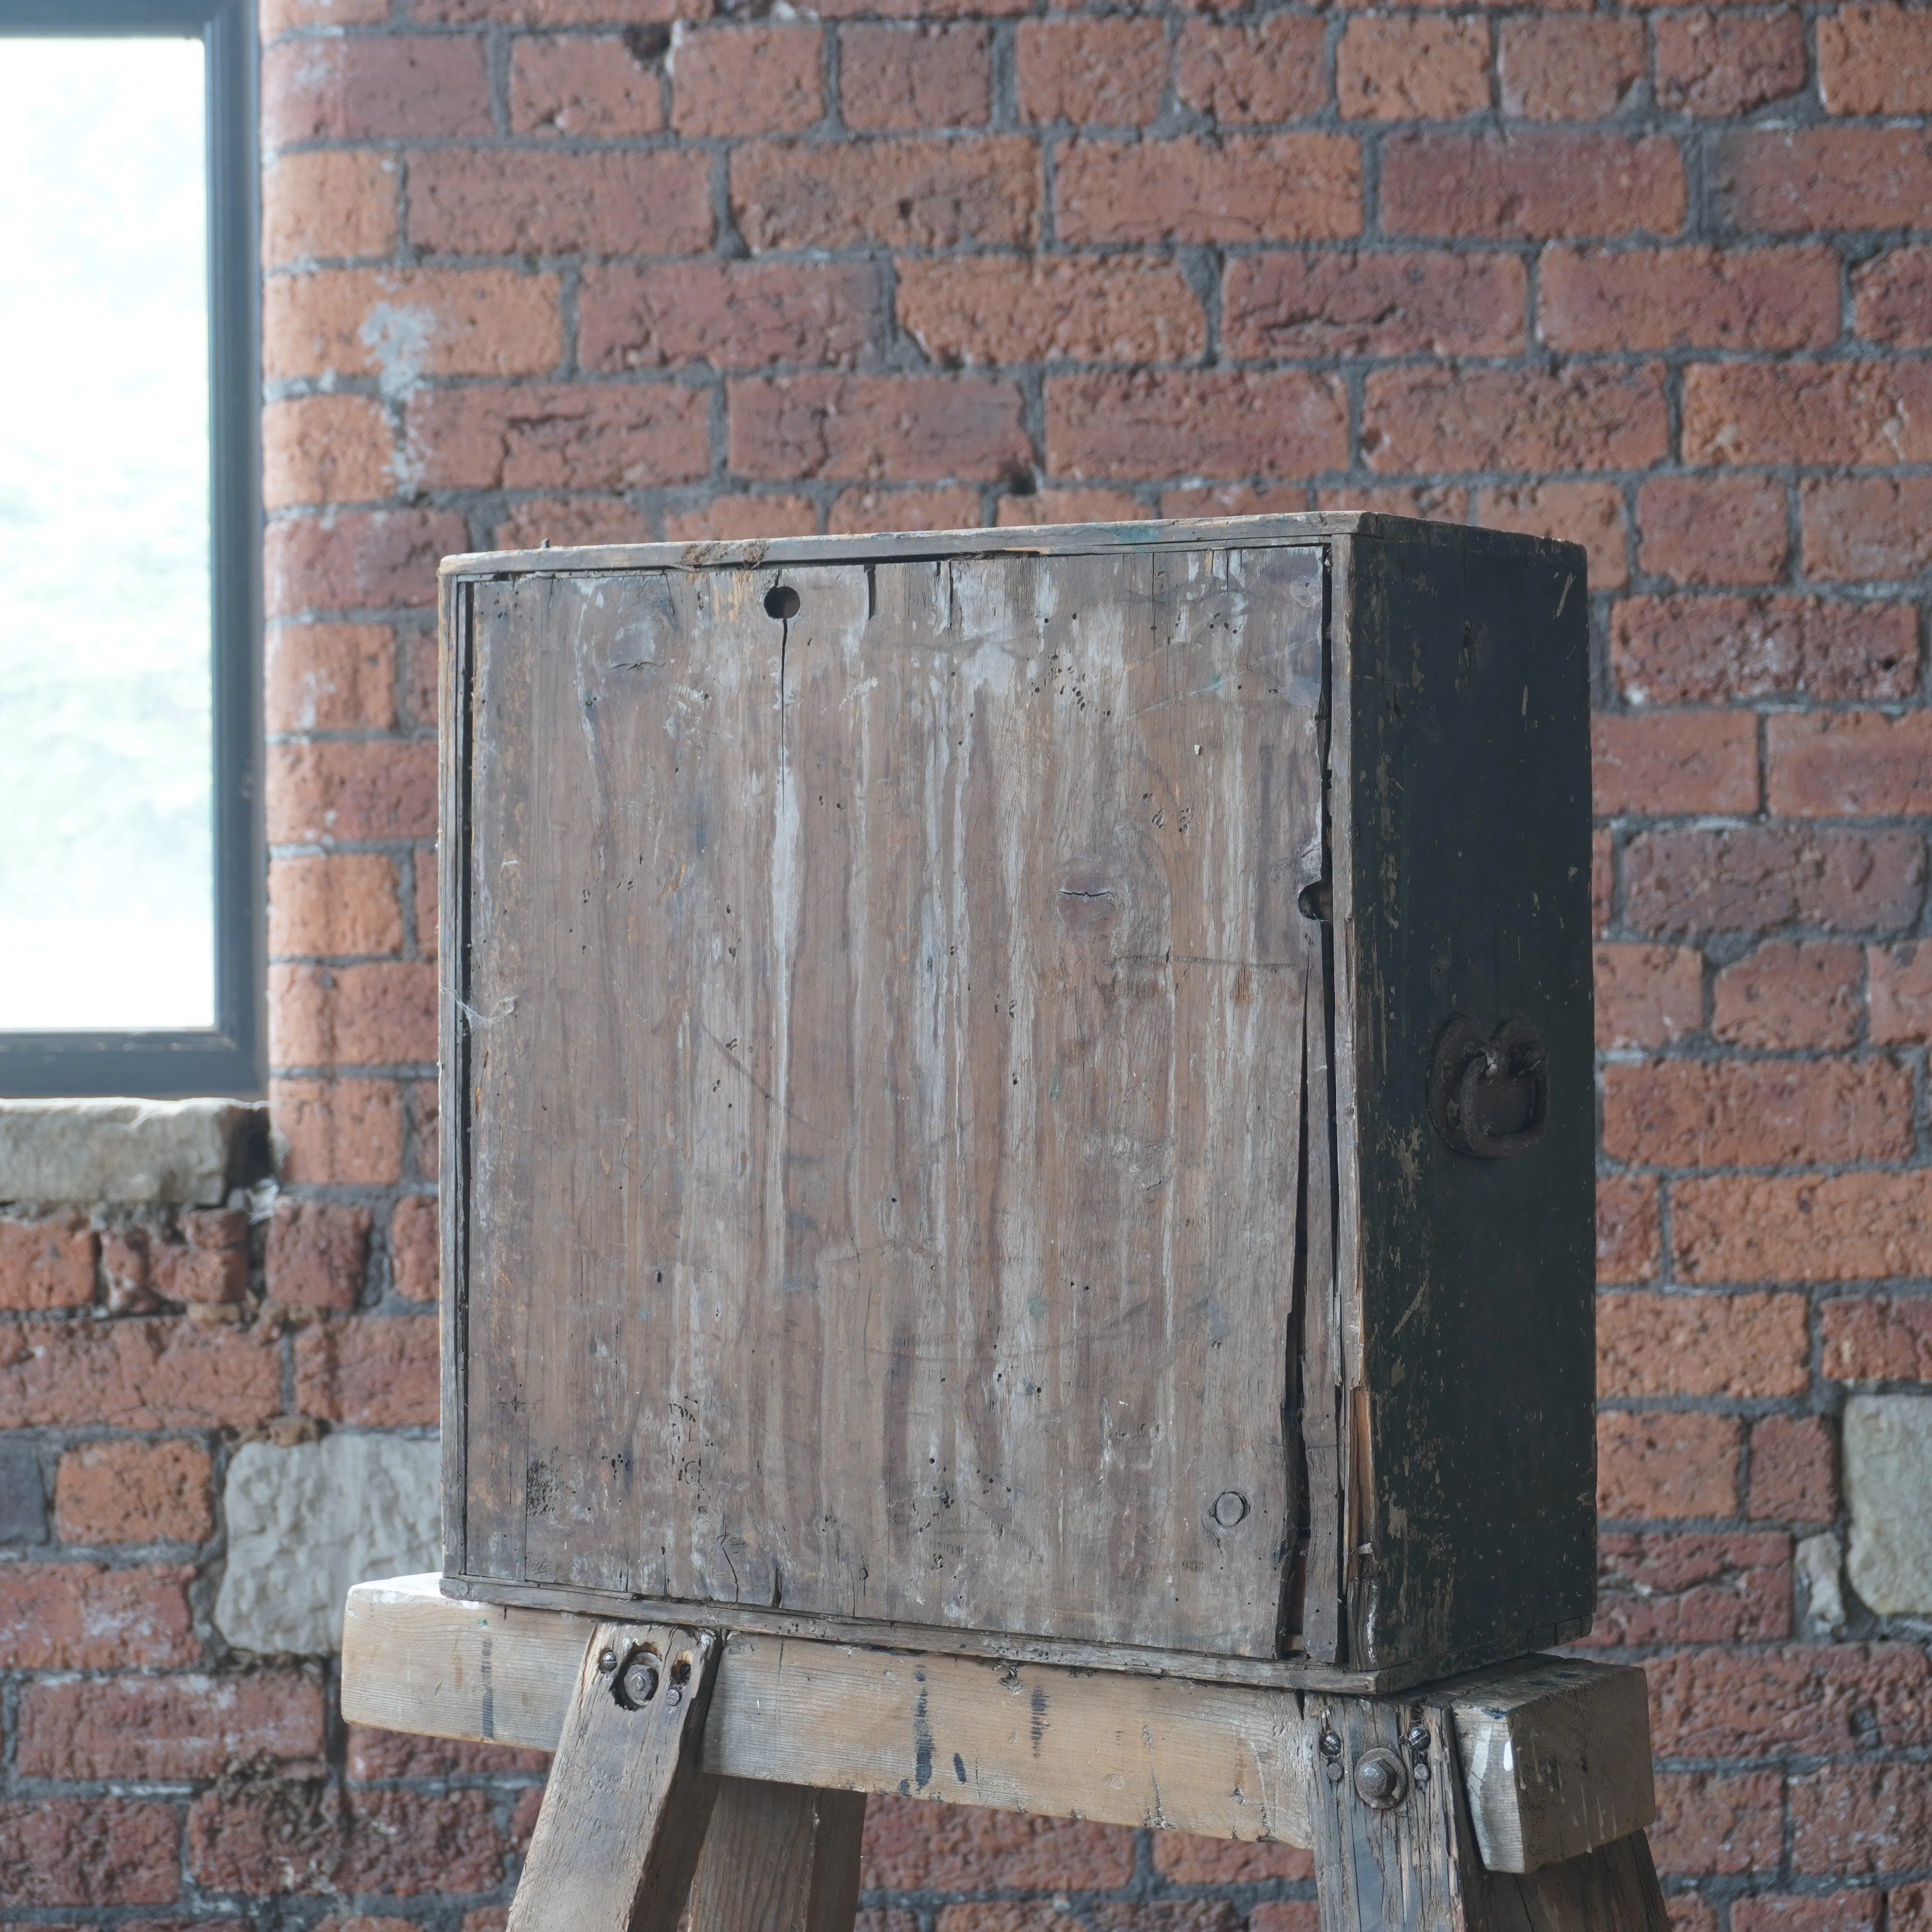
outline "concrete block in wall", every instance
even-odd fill
[[[1882,1615],[1932,1614],[1932,1395],[1855,1396],[1846,1402],[1843,1426],[1844,1476],[1851,1520],[1847,1570],[1854,1590],[1870,1609]]]
[[[229,1556],[214,1615],[218,1628],[238,1650],[316,1655],[340,1648],[345,1594],[352,1583],[440,1568],[439,1443],[392,1436],[338,1435],[284,1448],[261,1442],[243,1444],[230,1462],[225,1489]]]
[[[220,1205],[232,1187],[248,1185],[267,1172],[267,1109],[262,1105],[218,1099],[170,1101],[105,1099],[58,1100],[0,1100],[0,1202]]]

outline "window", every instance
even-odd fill
[[[0,1093],[16,1095],[247,1094],[259,1090],[262,995],[256,691],[260,604],[253,38],[242,0],[0,0],[9,108],[0,121],[0,328],[11,380],[0,422]]]

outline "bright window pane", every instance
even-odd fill
[[[199,40],[128,38],[0,40],[9,82],[0,136],[0,328],[12,375],[0,420],[0,1030],[209,1028],[214,1022],[207,198],[203,50]]]

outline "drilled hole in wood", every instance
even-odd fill
[[[764,607],[767,614],[776,620],[786,621],[796,616],[801,606],[798,593],[789,586],[775,586],[767,592],[764,601]]]

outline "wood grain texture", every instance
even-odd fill
[[[1478,1932],[1667,1932],[1670,1921],[1646,1835],[1640,1830],[1606,1845],[1523,1876],[1484,1874],[1481,1886],[1482,1906]]]
[[[1642,1831],[1657,1816],[1645,1681],[1640,1670],[1604,1670],[1577,1660],[1551,1658],[1534,1667],[1478,1673],[1432,1698],[1452,1697],[1460,1750],[1466,1768],[1474,1828],[1486,1868],[1498,1872],[1529,1872]]]
[[[580,1659],[545,1791],[508,1916],[509,1932],[675,1932],[686,1900],[718,1786],[698,1761],[720,1648],[713,1634],[656,1625],[594,1625]],[[637,1708],[628,1708],[615,1689],[630,1660],[647,1653],[655,1662],[654,1695]]]
[[[470,1150],[464,1547],[476,1578],[1259,1657],[1274,1655],[1301,1509],[1285,1433],[1303,1106],[1303,1008],[1316,939],[1295,896],[1321,869],[1322,560],[1312,548],[964,559],[787,570],[797,616],[767,616],[770,570],[535,576],[474,584],[466,1012]]]
[[[725,1778],[720,1785],[690,1894],[692,1932],[852,1932],[860,1878],[865,1794]]]
[[[702,1768],[713,1774],[1181,1829],[1223,1838],[1312,1843],[1307,1786],[1312,1736],[1323,1711],[1347,1710],[1358,1700],[1123,1673],[1008,1664],[734,1632],[725,1639],[703,1745]],[[427,1576],[356,1586],[348,1594],[343,1655],[342,1708],[350,1722],[554,1749],[575,1684],[590,1621],[552,1611],[486,1607],[450,1601]],[[1575,1819],[1616,1826],[1621,1802],[1587,1795],[1597,1765],[1624,1765],[1648,1746],[1640,1670],[1542,1658],[1372,1707],[1386,1731],[1409,1706],[1437,1708],[1445,1724],[1493,1724],[1502,1712],[1517,1736],[1554,1738],[1594,1702],[1590,1754],[1561,1824],[1498,1749],[1464,1760],[1468,1802],[1498,1842],[1520,1842],[1529,1862],[1558,1861],[1576,1850]],[[1546,1700],[1558,1714],[1539,1726],[1536,1712]]]

